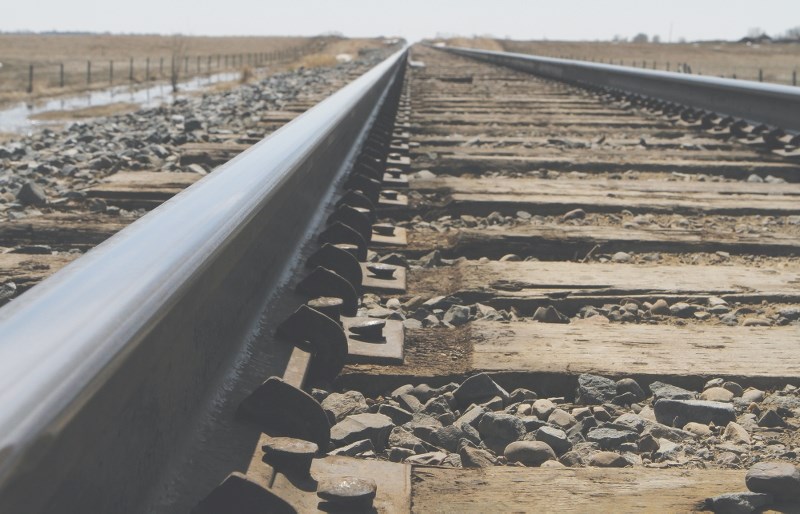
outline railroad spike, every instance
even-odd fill
[[[344,243],[354,245],[358,247],[358,260],[362,262],[367,261],[367,243],[358,231],[347,225],[339,221],[337,221],[328,226],[317,238],[320,243],[330,243],[335,244]]]
[[[355,291],[360,294],[363,277],[363,272],[358,260],[351,253],[346,250],[329,243],[324,243],[322,247],[309,257],[306,262],[306,266],[321,266],[335,272],[343,277],[354,286]]]
[[[337,207],[345,204],[366,209],[369,211],[369,217],[371,222],[374,223],[377,219],[375,212],[375,204],[359,190],[355,189],[350,189],[344,194],[336,204]]]
[[[342,299],[334,297],[319,297],[308,301],[306,305],[311,308],[318,311],[342,325],[341,318],[341,307],[343,303]]]
[[[350,175],[351,177],[357,175],[362,175],[369,178],[376,179],[382,177],[382,173],[383,166],[379,168],[367,163],[357,163],[353,168]]]
[[[361,207],[357,207],[346,204],[340,204],[337,208],[328,218],[328,223],[341,222],[357,231],[368,244],[371,240],[372,236],[372,225],[369,214],[369,210]]]
[[[343,299],[342,313],[347,316],[355,316],[358,308],[359,297],[354,286],[345,278],[331,270],[318,266],[298,284],[297,291],[308,295],[311,297],[330,296]]]
[[[273,491],[265,488],[249,479],[243,473],[235,472],[230,475],[192,509],[192,514],[226,514],[234,512],[238,514],[260,514],[268,512],[278,514],[293,514],[297,512],[288,502],[279,496]]]
[[[345,365],[348,355],[348,346],[347,337],[343,328],[339,323],[321,312],[306,305],[301,305],[297,310],[279,325],[276,331],[276,337],[296,344],[301,343],[310,347],[313,353],[309,371],[310,377],[327,383],[333,381]]]
[[[381,188],[381,181],[359,174],[355,174],[348,178],[348,179],[345,183],[345,187],[347,188],[360,190],[369,200],[375,203],[378,199]]]
[[[237,412],[237,416],[253,423],[263,432],[273,437],[291,437],[313,442],[323,451],[327,451],[330,444],[330,424],[327,416],[319,403],[309,394],[289,384],[279,377],[274,376],[269,378],[240,403]]]
[[[771,149],[779,149],[784,148],[789,141],[784,131],[780,129],[775,129],[764,133],[762,137],[766,146]]]

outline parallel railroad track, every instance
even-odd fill
[[[399,511],[682,511],[703,508],[705,498],[745,490],[745,470],[758,461],[797,462],[800,407],[796,369],[800,290],[797,139],[770,106],[731,115],[637,96],[589,84],[592,74],[570,75],[569,63],[547,63],[566,83],[481,61],[506,56],[450,52],[418,45],[393,57],[225,165],[246,144],[187,148],[186,159],[222,165],[213,173],[0,310],[0,363],[16,362],[3,377],[0,511],[303,512],[330,509],[347,500],[325,490],[351,476],[347,509]],[[161,191],[138,197],[110,182],[93,190],[108,203],[159,202],[186,185],[163,184]],[[120,227],[92,238],[76,236],[88,248]],[[787,113],[799,104],[787,96]],[[518,58],[511,67],[531,66]]]

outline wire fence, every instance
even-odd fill
[[[687,61],[663,61],[640,59],[608,59],[591,57],[587,58],[576,55],[549,55],[548,57],[567,59],[641,68],[699,75],[773,83],[798,86],[798,67],[781,68],[776,66],[762,67],[750,65],[744,65],[733,67],[708,63],[693,64]]]
[[[192,77],[209,75],[247,68],[259,68],[279,63],[293,61],[320,50],[321,44],[316,43],[266,52],[251,53],[199,55],[187,55],[180,53],[162,56],[102,60],[98,59],[46,61],[31,63],[5,63],[0,70],[0,93],[27,93],[89,90],[102,87],[110,87],[128,84],[134,86],[157,81],[170,81],[174,86],[179,82]]]

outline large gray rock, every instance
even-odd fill
[[[653,394],[653,400],[656,401],[660,399],[685,400],[695,399],[696,395],[694,392],[675,386],[657,381],[650,384],[649,388]]]
[[[452,413],[450,406],[446,399],[442,396],[438,396],[430,399],[426,402],[421,411],[423,414],[427,414],[433,416],[437,416],[448,413]]]
[[[453,305],[448,310],[443,317],[443,321],[449,323],[454,326],[460,326],[466,324],[470,318],[470,309],[468,306],[458,305]]]
[[[636,431],[640,433],[645,429],[649,421],[636,414],[632,413],[626,413],[621,415],[614,420],[614,424],[621,425]]]
[[[388,445],[393,448],[402,448],[410,450],[415,454],[425,453],[426,449],[422,440],[409,431],[402,427],[396,427],[392,429],[388,439]]]
[[[638,433],[633,430],[625,430],[613,428],[608,428],[602,427],[600,428],[595,428],[589,431],[586,437],[588,441],[598,443],[601,449],[606,450],[614,449],[627,442],[635,441],[638,437]]]
[[[368,408],[365,398],[362,393],[355,391],[348,391],[344,393],[330,393],[321,403],[323,409],[329,417],[332,425],[341,421],[348,416],[354,414],[358,414],[367,412]]]
[[[459,455],[461,458],[462,466],[468,468],[485,468],[494,466],[496,462],[496,458],[488,451],[464,445],[459,451]]]
[[[600,376],[588,374],[581,374],[578,378],[578,385],[576,395],[576,403],[585,405],[600,404],[610,402],[616,395],[616,383],[612,380]]]
[[[800,501],[800,472],[797,467],[790,463],[782,462],[761,462],[752,466],[746,474],[745,481],[747,488],[751,491],[759,493],[766,493],[774,495],[777,500]]]
[[[476,405],[464,412],[461,417],[458,418],[455,423],[460,423],[464,422],[469,424],[474,427],[477,427],[481,417],[488,411],[482,407]]]
[[[556,426],[563,429],[567,429],[575,425],[577,421],[574,416],[573,416],[561,408],[556,409],[548,416],[547,421],[548,424]]]
[[[413,413],[419,411],[423,408],[423,405],[417,397],[409,393],[403,393],[396,396],[396,400],[399,404],[401,408],[405,410]]]
[[[456,452],[459,447],[459,443],[463,438],[477,445],[481,443],[480,435],[476,429],[467,423],[462,423],[457,425],[455,424],[438,429],[433,432],[432,443],[439,447],[447,450],[450,452]]]
[[[509,444],[504,450],[504,455],[509,462],[519,462],[527,466],[537,467],[548,460],[556,460],[556,455],[552,448],[544,442],[538,441],[516,441]]]
[[[353,457],[361,453],[369,451],[374,451],[374,447],[371,440],[365,438],[364,440],[358,441],[329,452],[330,455],[346,456]]]
[[[47,198],[43,189],[36,183],[29,181],[23,184],[16,196],[17,201],[24,205],[34,205],[39,206],[47,204]]]
[[[478,431],[484,442],[489,448],[499,453],[503,451],[507,445],[522,438],[526,432],[524,424],[518,417],[508,414],[488,412],[482,416],[478,426]]]
[[[774,499],[772,495],[768,494],[748,492],[738,492],[736,493],[729,493],[706,499],[705,503],[706,509],[710,510],[717,513],[734,514],[749,514],[754,512],[773,503]]]
[[[608,451],[603,451],[593,454],[589,460],[589,466],[598,467],[627,467],[631,465],[622,455]]]
[[[401,425],[409,421],[413,418],[413,414],[399,407],[389,404],[384,404],[379,406],[378,413],[385,415],[391,418],[396,425]]]
[[[546,307],[538,307],[533,316],[533,320],[543,323],[559,323],[564,324],[569,323],[569,318],[561,313],[551,305]]]
[[[344,419],[331,428],[331,440],[337,448],[364,439],[370,439],[375,447],[376,451],[382,451],[385,447],[394,424],[390,417],[380,414],[363,413],[349,416]]]
[[[616,382],[616,389],[617,395],[631,394],[636,402],[642,401],[647,397],[640,385],[634,380],[630,378],[625,378]]]
[[[561,455],[567,452],[572,448],[572,444],[563,430],[548,426],[543,426],[537,430],[535,434],[536,440],[541,441],[549,445],[557,455]]]
[[[549,399],[538,399],[533,402],[531,410],[532,410],[532,414],[545,422],[550,415],[558,406]]]
[[[509,393],[492,380],[486,373],[479,373],[466,379],[453,393],[458,403],[461,408],[467,407],[473,403],[482,403],[496,396],[501,397],[505,403],[509,398]]]
[[[659,422],[672,426],[674,421],[677,417],[681,422],[678,426],[682,426],[688,422],[694,422],[707,424],[712,422],[716,425],[723,426],[736,419],[735,411],[732,405],[727,403],[698,400],[673,400],[663,399],[657,401],[654,406],[655,417]]]

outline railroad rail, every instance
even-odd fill
[[[800,333],[800,223],[796,89],[512,54],[419,46],[404,49],[0,310],[0,512],[104,511],[287,512],[334,508],[398,511],[566,510],[723,508],[725,500],[703,500],[745,489],[745,466],[762,461],[793,462],[800,412],[794,343]],[[795,498],[777,497],[781,509]]]
[[[721,78],[642,69],[615,65],[503,52],[457,48],[447,48],[448,51],[542,76],[586,86],[616,90],[649,98],[659,103],[671,102],[704,111],[703,115],[717,116],[720,121],[728,117],[737,117],[749,122],[769,125],[785,130],[800,131],[800,92],[797,87]]]

